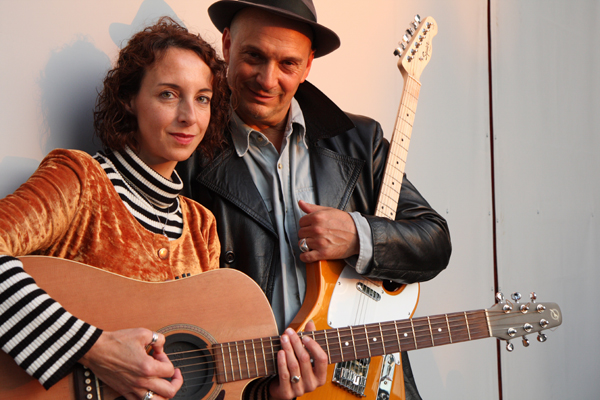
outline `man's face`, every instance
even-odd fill
[[[223,52],[225,60],[229,65],[228,82],[233,94],[232,105],[241,119],[252,128],[261,131],[266,128],[279,127],[284,124],[291,101],[298,87],[308,76],[314,55],[311,49],[310,27],[258,10],[247,9],[240,12],[232,24],[231,28],[225,28],[223,35]]]

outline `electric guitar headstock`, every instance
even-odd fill
[[[418,80],[423,70],[429,61],[432,55],[432,39],[437,33],[437,23],[432,17],[428,17],[423,20],[417,14],[403,36],[403,40],[399,43],[399,47],[395,49],[393,54],[401,58],[398,62],[398,67],[403,75],[407,74],[413,78]]]
[[[536,302],[537,296],[533,291],[530,296],[530,301],[522,302],[520,293],[513,293],[511,296],[512,301],[507,299],[500,292],[496,296],[498,302],[488,310],[489,325],[491,331],[491,335],[499,339],[508,341],[506,348],[509,351],[513,351],[514,347],[510,340],[514,338],[523,337],[522,342],[523,346],[529,347],[529,339],[525,336],[532,333],[538,333],[537,340],[544,343],[548,338],[541,330],[552,329],[562,324],[562,314],[560,308],[556,303],[543,302]]]

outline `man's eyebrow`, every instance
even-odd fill
[[[241,46],[241,51],[246,52],[258,53],[259,55],[264,56],[264,52],[261,48],[254,45],[249,44]],[[284,57],[283,60],[287,61],[291,61],[297,63],[302,63],[304,59],[300,56],[296,56],[290,55],[291,56]]]

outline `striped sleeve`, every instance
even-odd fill
[[[75,364],[95,343],[102,331],[74,317],[37,285],[31,276],[26,273],[20,260],[10,256],[0,255],[0,348],[14,359],[16,363],[30,375],[35,378],[47,389],[67,375]]]

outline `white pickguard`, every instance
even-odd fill
[[[338,328],[369,323],[382,322],[410,318],[417,304],[419,296],[419,283],[406,285],[399,294],[387,294],[379,281],[375,283],[358,274],[353,268],[346,266],[339,277],[331,297],[328,313],[328,325],[333,328]],[[363,291],[370,292],[374,295],[364,295]],[[378,300],[372,298],[381,296]]]

